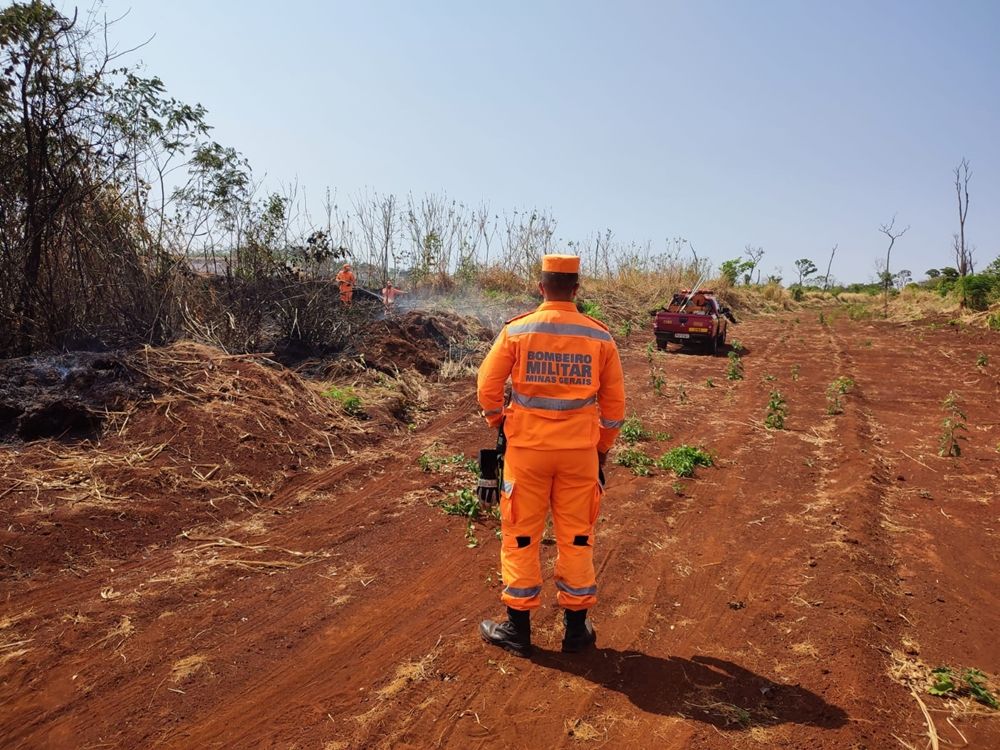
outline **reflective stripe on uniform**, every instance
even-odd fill
[[[503,480],[502,490],[504,493],[509,495],[512,491],[514,487],[514,481],[509,481]]]
[[[597,585],[581,588],[574,588],[558,580],[555,582],[558,589],[566,593],[577,596],[589,596],[596,595],[597,591]]]
[[[484,411],[482,416],[491,416],[501,414],[503,410],[502,408],[498,408],[492,410]]]
[[[607,429],[617,429],[622,427],[625,419],[619,420],[609,420],[602,417],[600,420],[601,427]]]
[[[507,327],[508,336],[512,336],[533,333],[538,333],[569,336],[576,336],[590,338],[603,341],[613,341],[611,334],[601,329],[588,327],[584,325],[564,323],[534,322]]]
[[[596,396],[591,396],[584,399],[565,399],[546,397],[526,396],[515,391],[512,391],[512,401],[522,407],[556,411],[565,411],[578,409],[587,406],[596,402]]]
[[[526,588],[516,588],[508,586],[504,589],[504,593],[509,596],[516,598],[532,598],[537,596],[542,592],[542,587],[538,586]]]

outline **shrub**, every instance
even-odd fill
[[[590,300],[584,300],[582,299],[577,301],[577,309],[582,313],[603,322],[606,322],[606,317],[600,306],[597,302]]]
[[[622,438],[626,443],[631,444],[648,439],[651,434],[643,427],[641,420],[634,415],[624,420],[620,434]]]
[[[660,456],[655,462],[656,468],[673,471],[677,477],[692,477],[697,466],[713,466],[712,456],[701,448],[685,444],[676,447]]]
[[[339,402],[344,412],[351,416],[358,417],[366,416],[363,410],[361,399],[354,393],[353,389],[347,387],[341,388],[335,386],[321,393],[325,397],[330,398]]]
[[[639,449],[633,448],[626,448],[618,452],[615,457],[615,463],[630,469],[632,473],[638,476],[649,476],[649,467],[654,464],[653,459]]]
[[[958,279],[955,286],[961,305],[975,311],[983,311],[988,308],[991,300],[1000,288],[1000,284],[995,277],[984,275],[967,275]]]

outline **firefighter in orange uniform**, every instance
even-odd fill
[[[344,304],[350,304],[352,300],[354,285],[355,287],[356,278],[349,263],[345,263],[335,278],[339,285],[340,297],[340,301]]]
[[[567,255],[545,255],[539,287],[545,300],[536,310],[507,321],[478,372],[478,401],[490,426],[502,426],[507,440],[500,497],[502,541],[501,562],[504,587],[501,599],[507,607],[508,620],[498,623],[487,619],[479,626],[483,640],[525,657],[531,653],[530,612],[541,604],[542,578],[539,547],[548,512],[552,513],[558,554],[554,573],[558,604],[565,610],[564,652],[580,652],[595,643],[596,635],[586,613],[596,602],[596,580],[593,562],[594,529],[603,490],[598,474],[624,420],[625,402],[622,368],[615,342],[605,325],[577,311],[574,298],[578,290],[580,258]],[[509,376],[513,384],[510,402],[504,405],[504,386]]]

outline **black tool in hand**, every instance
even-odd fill
[[[496,504],[499,500],[499,452],[494,449],[480,449],[479,454],[480,477],[477,487],[477,494],[480,505],[489,506]]]

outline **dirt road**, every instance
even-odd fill
[[[661,470],[643,478],[618,465],[611,469],[596,551],[601,603],[594,613],[599,648],[585,655],[560,655],[561,623],[550,580],[533,629],[538,654],[528,662],[482,644],[476,631],[480,618],[499,615],[498,545],[491,524],[477,524],[470,548],[463,519],[445,515],[436,504],[466,480],[454,466],[421,472],[419,455],[472,454],[492,438],[476,417],[471,379],[437,387],[425,423],[374,443],[312,450],[266,501],[213,510],[174,487],[161,488],[173,520],[158,533],[144,518],[142,544],[129,540],[132,523],[82,508],[72,526],[81,555],[70,562],[40,535],[66,533],[59,492],[26,488],[17,463],[41,455],[37,446],[7,462],[0,488],[4,576],[0,598],[0,746],[7,748],[264,747],[287,748],[856,748],[925,747],[928,725],[906,680],[939,663],[1000,673],[1000,337],[941,326],[857,322],[806,311],[748,321],[734,331],[744,346],[744,380],[726,380],[726,357],[653,353],[651,366],[665,377],[661,395],[655,392],[643,337],[622,343],[630,409],[655,436],[638,445],[654,457],[680,442],[704,445],[717,464],[681,481]],[[1000,748],[1000,721],[978,704],[935,699],[918,690],[943,741]],[[958,392],[967,427],[960,458],[937,457],[945,397]],[[764,429],[769,392],[780,391],[788,406],[786,430]],[[838,414],[827,415],[827,386],[840,375],[854,380]],[[104,536],[99,552],[84,556],[88,533]],[[550,571],[554,547],[543,547]]]

